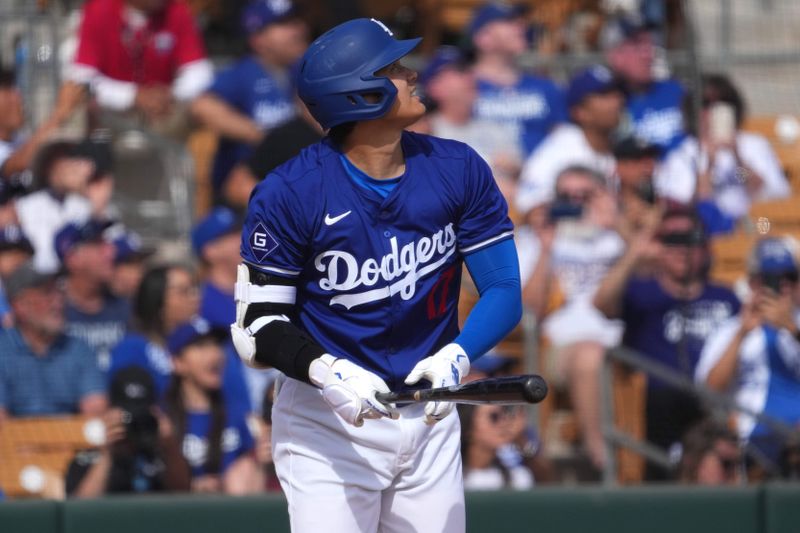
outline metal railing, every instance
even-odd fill
[[[703,385],[695,382],[679,372],[636,351],[621,346],[607,351],[601,383],[602,405],[602,423],[607,444],[607,458],[602,480],[607,485],[617,484],[616,450],[621,447],[629,449],[660,466],[670,470],[675,466],[667,452],[652,443],[640,440],[616,427],[614,420],[613,381],[612,369],[615,362],[623,364],[630,368],[644,372],[649,377],[657,378],[676,391],[696,396],[704,406],[730,413],[741,413],[752,417],[770,429],[776,437],[787,438],[797,435],[797,430],[784,422],[739,404],[731,397],[714,391]],[[769,472],[775,473],[776,466],[755,447],[746,442],[742,443],[744,453],[756,461]]]

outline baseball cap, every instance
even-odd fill
[[[796,255],[796,247],[792,241],[787,238],[765,238],[757,243],[751,255],[749,262],[749,269],[752,274],[770,274],[774,275],[791,274],[798,274],[798,263]]]
[[[192,229],[191,238],[193,248],[196,254],[200,255],[205,245],[225,235],[239,230],[242,226],[242,222],[239,216],[233,211],[226,207],[218,207],[214,209]]]
[[[23,264],[3,280],[3,287],[9,301],[13,301],[19,294],[28,289],[33,288],[37,288],[45,286],[57,278],[55,275],[40,272],[35,269],[32,262],[28,262]]]
[[[20,226],[14,224],[5,226],[0,229],[0,252],[11,250],[20,250],[33,255],[34,251],[32,244],[24,233]]]
[[[104,240],[104,233],[114,223],[107,220],[91,219],[84,224],[70,223],[63,227],[55,236],[54,243],[59,260],[63,262],[68,253],[74,249],[78,245],[91,242],[100,242]]]
[[[613,148],[614,157],[618,160],[631,160],[640,159],[646,157],[656,157],[660,154],[658,147],[641,138],[631,135],[616,142]]]
[[[167,342],[167,346],[169,351],[173,356],[178,354],[187,347],[201,339],[210,338],[219,340],[223,340],[227,338],[229,334],[227,330],[214,328],[209,321],[201,317],[197,316],[186,323],[179,325],[168,335]]]
[[[512,20],[521,16],[527,11],[527,7],[520,4],[511,4],[496,2],[490,2],[485,4],[476,11],[467,28],[467,33],[471,39],[475,34],[488,24],[495,21]]]
[[[600,44],[603,49],[609,49],[619,45],[642,32],[657,29],[658,25],[644,18],[640,13],[628,13],[615,16],[606,21],[601,32],[599,39]]]
[[[114,264],[134,262],[145,259],[154,253],[153,249],[145,248],[138,233],[128,230],[123,230],[118,236],[114,238],[112,242],[115,248]]]
[[[466,67],[465,58],[461,50],[457,47],[449,45],[445,45],[438,48],[419,75],[418,80],[421,85],[425,86],[436,76],[448,68],[458,69],[462,69]]]
[[[606,67],[602,65],[594,65],[579,72],[571,78],[567,91],[567,104],[571,107],[580,103],[588,96],[594,94],[602,94],[617,89],[618,85],[611,71]]]
[[[245,6],[242,12],[241,21],[242,27],[249,36],[261,30],[265,27],[276,22],[295,16],[297,13],[296,5],[290,0],[254,0]]]

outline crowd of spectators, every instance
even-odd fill
[[[269,171],[324,135],[293,92],[294,66],[313,36],[311,27],[291,0],[252,0],[241,11],[241,30],[250,49],[242,59],[214,69],[185,0],[86,0],[76,50],[51,116],[29,133],[24,133],[24,107],[11,70],[0,71],[0,420],[73,413],[103,418],[106,443],[75,455],[65,480],[70,497],[159,490],[241,493],[278,489],[271,465],[270,416],[274,371],[249,369],[238,359],[226,332],[235,315],[234,291],[243,214],[250,192]],[[609,349],[622,345],[688,379],[733,397],[746,410],[736,415],[732,431],[716,422],[698,397],[651,377],[646,387],[646,438],[678,458],[671,469],[648,463],[644,479],[719,484],[740,482],[749,463],[745,451],[754,447],[767,473],[784,472],[800,417],[800,289],[797,245],[789,239],[763,239],[754,247],[749,267],[749,290],[745,296],[710,281],[711,239],[736,230],[752,202],[790,196],[790,187],[766,139],[742,130],[746,104],[733,82],[722,74],[705,75],[699,87],[685,88],[658,59],[666,35],[646,16],[657,2],[643,1],[608,18],[599,41],[606,62],[577,69],[565,83],[521,69],[518,60],[532,49],[525,11],[520,6],[491,2],[476,8],[459,45],[445,45],[421,60],[419,83],[429,112],[413,129],[469,143],[489,163],[515,218],[524,303],[537,320],[543,373],[556,387],[565,389],[580,431],[580,451],[598,473],[610,458],[600,414],[602,369]],[[110,139],[87,132],[85,140],[63,140],[58,129],[83,109],[90,114],[115,116],[164,133],[176,119],[202,125],[220,138],[211,171],[212,207],[185,237],[193,254],[167,261],[126,226],[114,205],[114,172]],[[537,432],[528,423],[525,410],[491,406],[461,408],[465,484],[468,489],[525,488],[557,479]],[[477,377],[510,371],[513,361],[492,353],[473,365]],[[701,90],[700,109],[694,109],[694,90]]]

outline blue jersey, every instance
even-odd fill
[[[347,358],[382,377],[391,388],[399,388],[414,365],[458,336],[457,307],[463,256],[513,236],[513,226],[507,215],[507,206],[486,163],[464,143],[405,132],[401,141],[407,169],[387,198],[354,182],[343,166],[338,149],[328,138],[305,149],[300,155],[275,170],[256,189],[250,202],[241,249],[243,260],[267,272],[296,279],[297,294],[294,321],[330,354]]]
[[[552,80],[523,74],[515,85],[505,87],[496,85],[485,80],[477,80],[478,93],[474,107],[474,111],[477,118],[500,122],[512,123],[518,129],[520,153],[530,154],[553,128],[557,123],[566,121],[568,116],[565,98],[562,90]]]
[[[166,348],[142,335],[135,333],[130,333],[111,351],[111,360],[108,375],[109,382],[119,370],[132,366],[137,366],[145,369],[152,376],[159,397],[163,396],[172,379],[173,370],[172,359]],[[226,343],[223,347],[225,352],[225,364],[222,380],[222,391],[227,403],[246,412],[252,411],[247,385],[244,376],[243,364],[230,343]]]
[[[255,121],[263,129],[272,129],[292,119],[296,113],[293,97],[293,90],[288,75],[268,71],[255,57],[247,57],[218,74],[209,91],[223,100],[239,112]],[[221,137],[212,172],[212,182],[215,190],[219,190],[234,165],[250,156],[253,148],[249,145]]]
[[[706,339],[726,321],[739,312],[740,302],[734,293],[725,287],[707,284],[700,295],[689,301],[680,300],[667,293],[655,279],[645,278],[635,278],[628,283],[624,293],[622,318],[625,325],[623,344],[685,375],[693,375]],[[667,386],[661,381],[653,378],[648,380],[648,388],[659,388]]]
[[[190,466],[192,477],[198,477],[208,473],[205,468],[205,464],[208,458],[209,438],[212,422],[212,412],[193,412],[189,411],[186,418],[186,429],[183,439],[182,446],[183,454]],[[237,459],[252,450],[254,446],[254,441],[247,424],[246,412],[231,406],[226,406],[226,419],[221,438],[222,464],[221,474]]]
[[[626,94],[626,107],[631,132],[637,137],[660,148],[662,156],[680,144],[685,137],[684,123],[682,109],[685,91],[682,85],[673,80],[665,80],[652,83],[645,92]]]

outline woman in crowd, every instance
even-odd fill
[[[468,490],[495,490],[507,488],[517,490],[531,489],[534,484],[534,473],[527,463],[535,456],[538,446],[533,442],[517,449],[517,453],[508,453],[525,431],[526,425],[525,411],[518,407],[490,405],[460,405],[458,409],[462,427],[462,448],[464,487]]]
[[[187,266],[179,264],[170,264],[151,268],[145,273],[133,301],[133,311],[134,331],[128,333],[112,352],[109,374],[112,376],[121,369],[130,366],[140,366],[148,370],[152,376],[160,397],[169,382],[172,371],[172,363],[166,347],[167,336],[178,325],[186,322],[198,312],[200,303],[198,285],[194,272]]]
[[[710,233],[729,232],[742,216],[746,215],[752,202],[788,197],[791,191],[777,157],[766,138],[754,133],[742,131],[746,110],[745,102],[738,90],[725,75],[704,75],[702,82],[702,106],[698,117],[693,117],[691,97],[687,97],[685,118],[690,135],[665,159],[655,176],[655,184],[658,194],[685,204],[697,201],[699,210]]]
[[[215,330],[202,318],[198,317],[177,327],[170,335],[167,342],[173,361],[174,372],[165,395],[164,408],[182,442],[183,454],[191,469],[191,489],[196,492],[220,492],[238,494],[260,491],[264,484],[253,454],[254,442],[247,424],[247,413],[235,403],[228,402],[222,392],[223,369],[225,365],[225,355],[222,343],[228,332]]]

